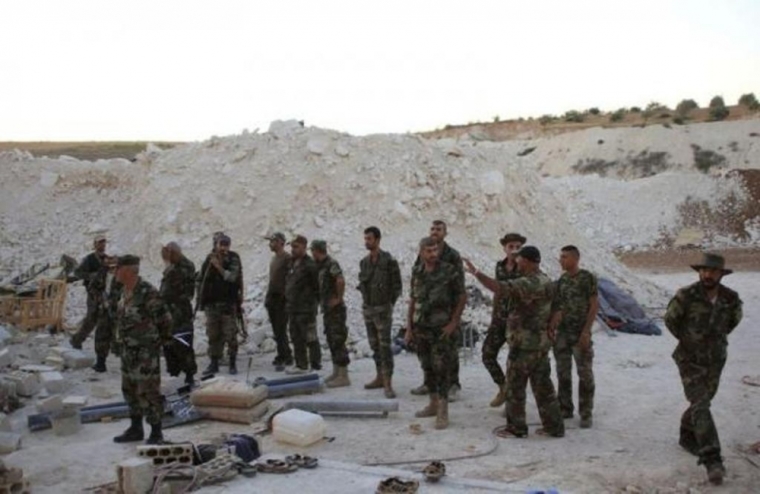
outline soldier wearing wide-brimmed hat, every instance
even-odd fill
[[[679,290],[669,304],[664,318],[667,328],[679,341],[673,356],[678,367],[686,397],[690,405],[681,417],[679,445],[699,458],[699,464],[705,465],[709,481],[714,484],[721,484],[725,473],[718,434],[710,409],[711,401],[717,392],[721,374],[727,358],[727,337],[742,320],[742,302],[738,294],[721,283],[723,277],[733,271],[726,268],[724,258],[718,254],[705,253],[701,262],[690,266],[699,273],[699,281]]]
[[[73,348],[81,349],[83,343],[96,327],[101,316],[103,293],[106,287],[106,281],[108,269],[106,249],[107,241],[105,235],[99,234],[93,237],[93,252],[84,257],[74,271],[74,275],[83,281],[87,294],[87,313],[78,330],[70,339],[70,343]],[[96,367],[102,366],[101,372],[105,372],[105,361],[108,354],[108,346],[104,352],[97,352],[98,363]]]

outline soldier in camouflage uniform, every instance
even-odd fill
[[[498,354],[506,341],[506,323],[509,310],[508,298],[494,296],[491,323],[488,329],[482,348],[482,361],[498,388],[498,392],[490,403],[490,407],[498,407],[504,404],[506,399],[505,375],[498,361]],[[518,278],[519,274],[515,260],[517,253],[525,242],[527,238],[517,233],[508,233],[499,240],[505,252],[505,258],[497,262],[495,268],[495,279],[500,282]]]
[[[98,319],[95,331],[94,344],[96,356],[96,362],[92,368],[97,372],[107,372],[106,360],[109,353],[112,352],[116,355],[120,355],[116,338],[115,324],[116,304],[121,296],[121,284],[115,279],[116,258],[110,257],[106,259],[106,264],[108,271],[105,282],[105,288],[101,296],[101,303],[98,315]]]
[[[197,372],[197,366],[193,346],[194,334],[192,301],[195,291],[196,272],[194,263],[184,256],[180,247],[176,242],[171,242],[162,249],[162,256],[166,264],[160,288],[160,293],[170,312],[173,320],[172,341],[164,347],[164,353],[169,374],[174,377],[185,371],[185,381],[188,385],[193,383],[193,377]]]
[[[331,388],[349,386],[348,367],[350,361],[346,345],[348,335],[346,306],[344,302],[345,280],[339,263],[327,254],[327,243],[322,240],[314,240],[311,244],[312,256],[316,263],[318,271],[320,303],[323,314],[323,322],[326,339],[331,353],[333,368],[333,374],[325,379],[326,386]]]
[[[441,220],[434,220],[431,225],[430,230],[430,237],[437,242],[439,250],[439,259],[443,262],[450,264],[455,267],[461,275],[462,285],[464,291],[464,271],[462,265],[462,260],[458,251],[445,242],[447,234],[447,226],[445,222]],[[451,347],[452,355],[450,359],[451,365],[451,388],[448,394],[448,401],[452,402],[457,400],[461,385],[459,378],[459,343],[461,340],[460,328],[458,326],[454,338],[458,343]],[[412,394],[419,395],[423,395],[429,392],[428,387],[424,384],[411,390]],[[415,266],[419,266],[422,262],[419,255],[415,262]],[[420,360],[421,365],[424,363]]]
[[[435,429],[444,429],[448,427],[448,395],[450,391],[453,374],[452,358],[457,344],[456,333],[467,298],[460,270],[448,263],[441,261],[439,257],[439,246],[436,238],[426,237],[420,243],[422,263],[413,267],[407,328],[405,339],[407,343],[414,341],[422,366],[426,385],[430,391],[430,400],[427,406],[415,414],[416,417],[436,417]]]
[[[539,250],[532,246],[523,246],[516,259],[521,278],[499,282],[478,271],[468,260],[464,260],[468,272],[472,273],[482,284],[502,297],[508,297],[510,306],[507,323],[507,342],[509,349],[506,378],[507,425],[502,431],[503,435],[525,437],[528,433],[525,415],[527,383],[530,382],[543,427],[536,433],[553,437],[564,437],[564,426],[551,377],[550,361],[548,355],[551,345],[548,328],[554,294],[554,283],[539,269],[541,258]]]
[[[393,308],[402,291],[402,282],[398,263],[390,253],[380,249],[381,233],[377,227],[371,226],[364,230],[365,247],[370,253],[360,261],[359,286],[363,301],[362,309],[367,335],[373,354],[376,370],[375,379],[364,385],[364,389],[384,389],[384,393],[387,398],[395,398],[396,394],[392,386],[392,379],[394,368],[393,352],[391,346],[391,333],[393,318]]]
[[[219,372],[219,363],[224,353],[224,346],[227,345],[229,356],[229,374],[237,374],[236,359],[238,351],[237,326],[242,274],[242,267],[239,255],[230,250],[231,239],[227,235],[222,234],[216,237],[216,247],[204,262],[198,275],[199,285],[199,307],[205,312],[207,323],[206,331],[208,336],[210,364],[203,372],[207,374],[213,374]]]
[[[284,233],[276,232],[264,238],[269,241],[270,249],[274,254],[270,262],[269,273],[269,281],[265,301],[265,307],[269,317],[277,347],[277,353],[273,361],[276,371],[282,371],[293,364],[293,358],[287,331],[288,321],[286,307],[285,289],[289,263],[292,256],[285,249],[286,239]]]
[[[159,444],[163,442],[161,422],[163,414],[163,399],[160,392],[160,359],[161,347],[170,340],[172,328],[171,315],[156,289],[139,276],[139,257],[128,255],[119,258],[115,277],[123,286],[116,313],[116,324],[121,344],[122,384],[122,392],[130,410],[131,425],[123,434],[114,438],[115,442],[119,443],[143,440],[144,434],[142,421],[144,416],[151,429],[147,444]]]
[[[318,337],[316,320],[319,298],[319,278],[316,264],[312,258],[306,254],[308,241],[304,236],[298,235],[290,242],[291,248],[291,258],[286,279],[286,310],[288,315],[289,331],[294,350],[295,366],[288,368],[285,373],[292,374],[302,374],[308,371],[309,363],[313,370],[321,370],[321,349]]]
[[[82,349],[82,344],[97,325],[100,317],[103,304],[103,293],[106,288],[106,279],[108,270],[107,261],[108,257],[105,251],[107,242],[105,236],[97,235],[93,243],[94,251],[83,258],[79,265],[75,268],[74,274],[77,278],[82,279],[87,293],[87,313],[79,329],[70,339],[71,346],[76,349]],[[105,356],[102,356],[102,365],[105,366],[105,359],[107,355],[107,350]]]
[[[579,266],[580,253],[576,246],[569,245],[562,248],[560,254],[560,263],[564,272],[556,284],[556,293],[550,326],[552,332],[556,335],[553,347],[558,383],[558,397],[563,418],[572,418],[574,413],[572,377],[572,363],[575,359],[579,381],[578,402],[581,428],[591,428],[595,388],[593,369],[594,352],[591,337],[591,329],[598,311],[597,279],[595,275]]]
[[[710,409],[712,400],[717,392],[721,373],[727,359],[727,337],[738,325],[742,318],[742,302],[738,294],[721,283],[722,277],[733,272],[725,267],[724,257],[714,254],[705,254],[702,263],[692,266],[699,274],[699,281],[679,290],[669,304],[664,318],[666,326],[679,342],[672,356],[678,367],[686,397],[690,405],[682,415],[681,420],[679,444],[689,452],[699,457],[699,464],[705,464],[709,481],[714,484],[721,484],[725,475],[718,433]]]

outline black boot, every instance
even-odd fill
[[[97,356],[96,362],[92,368],[95,371],[99,373],[103,373],[107,371],[106,364],[106,356]]]
[[[185,383],[188,385],[192,386],[194,383],[194,374],[188,372],[187,374],[186,372]]]
[[[229,374],[231,375],[235,375],[238,373],[236,363],[236,354],[230,353],[229,370]]]
[[[151,445],[159,445],[164,443],[164,438],[162,432],[162,424],[160,421],[155,424],[151,424],[151,432],[147,440],[146,439],[146,444]]]
[[[211,358],[210,363],[206,369],[203,372],[204,375],[219,373],[219,359],[217,358]]]
[[[144,438],[144,431],[142,421],[142,416],[133,416],[131,419],[131,425],[124,433],[113,438],[114,442],[119,443],[142,441]]]

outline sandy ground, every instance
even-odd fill
[[[760,470],[743,457],[736,448],[760,440],[760,389],[741,384],[742,376],[760,374],[757,359],[760,343],[753,330],[760,321],[760,272],[740,272],[725,279],[727,285],[739,291],[745,302],[745,319],[730,338],[729,359],[712,409],[721,435],[728,474],[725,486],[716,489],[706,484],[704,469],[677,445],[678,420],[686,405],[675,366],[670,357],[676,341],[666,333],[659,337],[595,334],[597,392],[594,429],[579,430],[576,419],[566,421],[567,435],[562,439],[544,439],[532,435],[525,439],[500,440],[491,434],[493,428],[503,424],[500,411],[486,406],[496,389],[479,360],[479,351],[462,364],[462,399],[450,407],[451,428],[435,432],[430,419],[414,419],[413,412],[423,406],[427,399],[410,395],[409,390],[420,383],[420,372],[415,355],[400,355],[396,361],[395,386],[400,398],[400,412],[386,418],[327,418],[327,436],[335,438],[302,450],[277,443],[269,436],[260,437],[262,451],[273,456],[300,452],[319,457],[333,467],[291,475],[239,479],[221,486],[208,488],[203,492],[249,492],[253,489],[269,492],[362,492],[382,478],[386,471],[360,469],[358,465],[410,462],[393,467],[407,470],[410,476],[428,460],[444,459],[452,482],[434,488],[424,487],[421,492],[467,492],[466,480],[483,481],[504,486],[504,491],[524,492],[529,488],[557,487],[562,492],[635,492],[680,492],[759,492]],[[28,433],[24,415],[34,408],[30,405],[14,414],[14,430],[24,431],[23,449],[2,458],[7,464],[23,467],[36,493],[69,493],[114,480],[114,464],[134,455],[134,446],[116,445],[111,439],[128,425],[124,422],[85,425],[76,436],[58,437],[51,431]],[[166,431],[168,440],[203,442],[226,432],[250,432],[250,427],[206,421]],[[369,358],[351,363],[353,386],[324,393],[315,398],[380,398],[382,393],[364,390],[361,385],[371,379],[375,368]],[[87,392],[91,383],[108,384],[115,392],[110,400],[91,399],[90,403],[120,400],[117,360],[111,356],[106,376],[80,370],[80,383],[69,392]],[[693,273],[648,274],[644,276],[671,291],[696,279]],[[251,376],[275,376],[270,367],[271,354],[252,357]],[[529,398],[528,422],[538,424],[536,407]],[[420,424],[424,432],[419,435],[410,434],[410,424]],[[177,388],[179,381],[165,379],[166,389]],[[446,461],[452,457],[481,455],[477,458]],[[241,362],[241,379],[245,379],[246,362]]]

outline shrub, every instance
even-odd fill
[[[547,114],[542,116],[538,119],[538,120],[541,125],[544,126],[556,120],[556,117],[552,115]]]
[[[611,114],[609,118],[610,122],[619,122],[623,120],[625,116],[625,112],[624,109],[619,109]]]
[[[678,116],[673,119],[673,123],[679,125],[684,125],[685,123],[685,119],[682,117]]]
[[[566,112],[563,118],[567,122],[580,123],[584,121],[584,115],[581,113],[577,111],[573,110]]]
[[[757,99],[754,93],[749,93],[742,95],[739,99],[738,104],[747,108],[753,111],[757,111],[760,107],[760,103]]]
[[[641,112],[641,108],[637,106],[634,106],[630,108],[630,112],[633,113],[639,113]]]
[[[695,100],[691,99],[683,99],[676,107],[676,112],[680,117],[684,118],[688,117],[689,113],[694,110],[698,108],[698,105]]]
[[[590,114],[595,115],[599,115],[600,113],[600,109],[596,107],[593,107],[588,110],[589,115]]]
[[[726,157],[711,150],[705,150],[693,143],[692,146],[695,167],[700,171],[704,173],[708,172],[713,166],[722,166],[726,161]]]
[[[710,108],[712,108],[725,107],[725,103],[723,98],[721,97],[723,96],[715,96],[710,100],[709,107]]]
[[[723,120],[729,116],[730,111],[727,107],[724,106],[720,107],[715,107],[711,108],[709,113],[711,121],[719,121]]]
[[[498,123],[500,121],[500,117],[497,115],[493,117],[493,121],[494,123]]]

